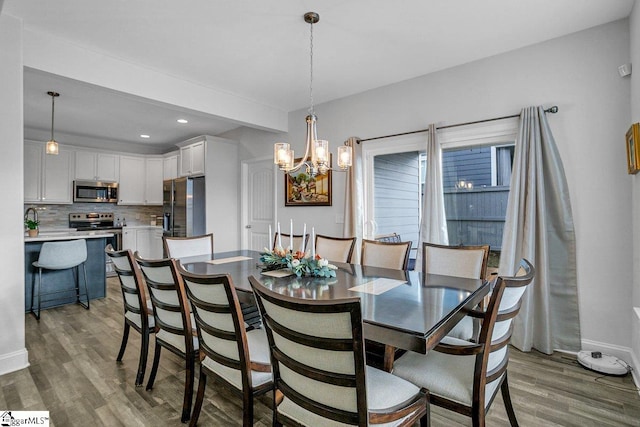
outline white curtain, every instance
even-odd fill
[[[348,169],[345,185],[345,192],[343,237],[358,237],[357,242],[361,242],[363,237],[363,214],[364,210],[363,206],[364,200],[363,164],[362,157],[362,145],[357,137],[349,137],[346,143],[352,147],[352,167]],[[360,257],[360,244],[355,245],[352,263],[359,263]]]
[[[437,136],[436,128],[435,124],[430,124],[428,133],[426,150],[427,162],[423,206],[417,255],[415,265],[415,270],[421,271],[422,265],[422,243],[425,242],[448,245],[448,235],[444,203],[444,197],[442,173],[442,151]]]
[[[554,349],[577,351],[581,348],[578,305],[574,228],[568,187],[562,163],[552,134],[546,119],[543,107],[527,107],[521,113],[519,130],[516,142],[500,264],[499,274],[513,275],[520,258],[526,258],[535,266],[536,274],[523,299],[520,314],[514,320],[514,330],[511,343],[520,350],[529,351],[533,348],[550,355]]]

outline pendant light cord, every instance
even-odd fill
[[[51,94],[52,100],[52,116],[51,123],[52,121],[51,130],[51,141],[55,141],[54,138],[54,118],[55,100],[55,95],[53,94]]]
[[[314,114],[313,88],[313,20],[310,24],[310,86],[309,90],[310,102],[309,114],[312,115]]]

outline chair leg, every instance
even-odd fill
[[[146,331],[142,331],[141,335],[142,335],[141,351],[139,359],[138,371],[137,373],[135,385],[138,386],[142,386],[145,372],[146,368],[147,359],[149,344],[149,330]]]
[[[183,408],[181,420],[184,424],[189,420],[191,412],[191,408],[193,393],[194,376],[195,362],[195,355],[192,353],[186,355],[185,387],[185,391],[183,404]]]
[[[427,398],[426,407],[426,413],[420,420],[420,426],[423,427],[430,427],[430,402],[428,398]],[[427,397],[429,397],[428,393]]]
[[[125,352],[126,347],[128,340],[130,330],[130,326],[125,320],[123,334],[120,350],[116,359],[118,362],[122,361],[123,356]]]
[[[507,372],[505,372],[505,375],[501,385],[501,390],[505,407],[510,423],[512,427],[518,427],[518,423],[516,417],[512,404],[508,385],[508,381]]]
[[[34,311],[33,309],[35,293],[36,286],[35,285],[35,275],[32,282],[32,286],[31,305],[30,312],[34,315],[39,323],[40,317],[40,304],[41,300],[40,298],[42,283],[42,268],[39,268],[38,274],[37,299],[37,311]]]
[[[157,372],[160,357],[161,351],[161,347],[156,341],[155,347],[153,364],[149,379],[146,388],[146,390],[151,390],[153,386]]]
[[[90,309],[89,296],[87,284],[86,268],[84,262],[80,265],[82,265],[84,276],[84,285],[85,291],[86,303],[81,302],[80,299],[79,273],[79,266],[76,266],[75,270],[76,272],[76,302],[81,305],[88,310]]]
[[[253,426],[254,411],[253,402],[253,395],[252,390],[243,390],[243,427],[249,427]]]
[[[189,427],[195,427],[197,424],[201,410],[205,392],[206,387],[207,377],[201,368],[200,372],[198,389],[196,399],[190,421]]]

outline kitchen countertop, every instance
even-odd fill
[[[73,229],[65,229],[61,230],[41,230],[37,237],[30,237],[25,233],[24,243],[32,242],[55,241],[62,240],[85,239],[91,239],[109,237],[113,236],[113,232],[109,230],[81,231],[77,231]]]

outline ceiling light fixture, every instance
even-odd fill
[[[141,134],[140,137],[141,138],[146,139],[150,138],[150,135],[145,134]]]
[[[183,124],[189,123],[188,122],[188,120],[184,119],[178,119],[177,122]]]
[[[313,25],[319,21],[319,15],[314,12],[309,12],[304,15],[304,21],[310,24],[310,104],[309,113],[306,117],[307,129],[305,154],[298,164],[294,165],[295,159],[294,152],[288,143],[280,142],[274,144],[274,163],[278,165],[280,169],[288,173],[294,172],[305,166],[308,174],[313,176],[326,174],[331,168],[330,159],[330,154],[328,148],[328,141],[324,140],[318,140],[316,127],[317,117],[314,112],[313,97]],[[350,146],[345,145],[338,147],[338,165],[344,172],[352,163],[352,152]]]
[[[59,148],[57,143],[54,138],[54,118],[55,102],[55,98],[59,96],[59,93],[52,91],[48,91],[47,93],[52,99],[51,132],[51,136],[50,140],[46,144],[46,151],[45,149],[46,154],[55,155],[59,155]]]

